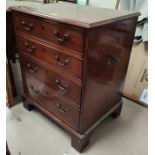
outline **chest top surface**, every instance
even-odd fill
[[[35,2],[31,1],[33,2],[29,1],[21,1],[17,0],[19,1],[13,0],[7,0],[6,3],[6,11],[11,11],[10,8],[12,6],[28,6],[33,7],[38,5],[43,6],[44,4],[43,3]]]
[[[138,12],[124,11],[118,11],[110,9],[93,7],[89,6],[82,6],[77,4],[63,3],[52,3],[54,4],[35,5],[31,7],[29,6],[12,6],[10,9],[21,12],[29,14],[34,15],[48,19],[49,19],[62,22],[65,23],[82,27],[87,28],[95,27],[100,26],[104,24],[109,23],[115,21],[122,20],[127,18],[131,18],[139,15],[139,13]]]

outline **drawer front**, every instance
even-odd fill
[[[57,97],[56,97],[54,92],[53,92],[46,86],[41,82],[37,80],[29,74],[26,72],[24,72],[24,77],[27,88],[26,94],[31,98],[35,100],[40,105],[54,115],[74,128],[78,128],[79,116],[79,110],[72,105],[68,103],[63,101]]]
[[[42,61],[51,65],[59,69],[67,72],[72,75],[78,77],[76,78],[81,78],[81,72],[82,62],[77,59],[63,53],[53,49],[47,47],[37,43],[21,37],[18,37],[17,39],[18,45],[18,47],[23,53],[27,54],[32,57]]]
[[[71,100],[77,104],[80,104],[81,94],[81,87],[75,84],[66,78],[55,72],[40,66],[40,65],[37,64],[28,60],[24,57],[25,58],[21,58],[21,66],[23,71],[27,72],[33,76],[37,79],[39,79],[53,90],[57,96],[61,97],[62,96],[67,98]]]
[[[68,49],[72,50],[76,52],[81,52],[82,54],[83,48],[83,35],[79,29],[75,29],[67,27],[60,23],[49,23],[35,17],[24,14],[19,13],[15,13],[14,15],[14,19],[15,23],[16,31],[20,31],[34,36],[45,40],[50,42],[58,46],[64,47]]]

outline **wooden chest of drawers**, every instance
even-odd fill
[[[30,111],[34,105],[35,106],[68,131],[71,135],[71,142],[73,147],[80,152],[89,142],[90,135],[93,130],[103,119],[109,115],[111,115],[115,118],[120,114],[122,106],[121,97],[121,88],[126,72],[133,40],[137,19],[139,13],[116,11],[105,9],[85,7],[74,4],[52,4],[50,5],[45,5],[44,8],[12,7],[13,13],[13,18],[16,34],[17,43],[20,56],[20,61],[24,87],[24,91],[23,102],[25,107]]]

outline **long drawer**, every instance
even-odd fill
[[[34,58],[44,62],[53,66],[70,74],[77,77],[77,78],[81,78],[81,74],[82,62],[79,60],[73,57],[63,53],[51,48],[49,48],[43,45],[27,39],[22,37],[17,37],[18,46],[19,50],[28,55]]]
[[[26,72],[24,72],[24,78],[26,86],[26,92],[25,92],[28,96],[34,100],[40,105],[47,110],[53,114],[61,120],[65,122],[71,126],[72,127],[77,129],[78,128],[79,116],[79,109],[72,105],[73,104],[68,103],[63,100],[63,101],[56,96],[55,95],[55,94],[49,87],[45,85],[41,82],[36,79],[28,73]]]
[[[44,67],[33,62],[29,60],[28,59],[28,58],[22,55],[20,55],[21,59],[20,59],[22,70],[23,72],[27,72],[33,76],[37,79],[39,79],[53,90],[54,90],[56,95],[60,97],[62,96],[68,98],[77,104],[80,105],[81,95],[81,87],[77,85],[71,81],[59,74],[49,69],[45,68]]]
[[[39,38],[44,39],[58,46],[64,47],[73,51],[82,53],[83,51],[83,46],[84,42],[83,35],[83,30],[74,27],[72,28],[57,22],[51,22],[45,21],[41,18],[39,18],[32,16],[15,12],[17,13],[14,13],[14,21],[16,31],[20,31],[25,33]]]

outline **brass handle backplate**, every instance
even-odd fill
[[[61,66],[65,66],[69,64],[70,63],[69,59],[64,60],[64,62],[61,62],[61,60],[60,55],[56,54],[54,57],[57,62],[57,64]]]
[[[68,86],[63,86],[60,81],[56,79],[55,82],[57,86],[60,90],[68,90]]]
[[[31,84],[30,86],[31,90],[37,94],[41,93],[40,92],[38,89],[34,89],[34,88]]]
[[[37,68],[33,68],[30,64],[27,64],[27,69],[28,67],[32,74],[33,73],[34,73],[38,71],[38,69]]]
[[[31,46],[31,48],[28,42],[25,42],[24,44],[28,52],[32,53],[36,50],[36,46],[34,45]]]
[[[27,23],[24,21],[21,22],[25,30],[30,31],[34,28],[34,24],[32,23]]]
[[[106,65],[110,68],[112,68],[116,63],[120,62],[120,59],[116,57],[110,57],[112,58],[108,58],[108,61],[107,59]]]
[[[61,104],[57,103],[56,105],[60,111],[60,112],[65,113],[67,112],[67,109],[64,109]]]
[[[61,37],[60,38],[60,33],[58,31],[54,31],[53,33],[55,37],[56,35],[56,40],[60,42],[61,43],[63,43],[69,40],[70,37],[68,33],[66,33]]]

